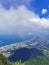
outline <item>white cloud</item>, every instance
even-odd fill
[[[32,35],[32,32],[30,32],[25,35]]]
[[[15,9],[11,7],[11,9],[9,10],[5,10],[5,9],[1,7],[0,10],[0,34],[15,34],[24,35],[28,33],[30,34],[31,32],[31,34],[34,33],[43,33],[45,30],[46,32],[49,27],[49,19],[44,18],[40,18],[38,15],[33,12],[29,11],[26,7],[22,5],[23,6],[19,6],[18,9]]]
[[[42,14],[46,14],[47,13],[47,9],[42,9]]]

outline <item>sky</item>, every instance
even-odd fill
[[[21,35],[26,35],[39,34],[44,34],[49,33],[49,0],[0,0],[0,34],[14,34],[12,35],[16,34]]]

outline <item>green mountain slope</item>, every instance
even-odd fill
[[[22,63],[20,62],[22,61],[13,62],[9,62],[6,57],[5,57],[2,55],[0,55],[0,65],[49,65],[49,60],[43,56],[33,57],[32,57],[28,60]]]
[[[0,65],[49,65],[49,60],[46,55],[42,56],[38,56],[34,57],[36,56],[33,57],[33,56],[29,59],[27,61],[21,62],[21,60],[14,62],[9,62],[6,57],[1,54],[0,55]],[[46,54],[45,49],[43,49],[43,53]],[[48,50],[47,51],[48,53]]]
[[[43,56],[39,56],[37,57],[33,57],[26,62],[25,65],[49,65],[49,60],[47,59]]]

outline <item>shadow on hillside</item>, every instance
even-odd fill
[[[30,48],[32,49],[26,48],[19,48],[21,49],[16,49],[18,50],[14,51],[15,53],[7,59],[11,60],[9,61],[17,61],[21,60],[23,62],[27,60],[32,56],[34,57],[43,55],[42,51],[39,50],[35,48]]]

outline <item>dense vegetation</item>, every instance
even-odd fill
[[[45,57],[44,56],[32,57],[28,60],[22,63],[21,64],[21,60],[16,62],[9,62],[6,57],[1,54],[0,57],[0,65],[49,65],[49,60]]]
[[[10,63],[7,59],[6,57],[1,54],[0,55],[0,65],[9,65]]]
[[[22,61],[17,62],[19,61],[15,62],[12,62],[8,61],[8,59],[4,56],[1,54],[0,55],[0,65],[23,65],[25,64],[20,62]]]
[[[49,65],[49,60],[42,56],[38,56],[40,57],[34,57],[28,60],[25,65]]]

